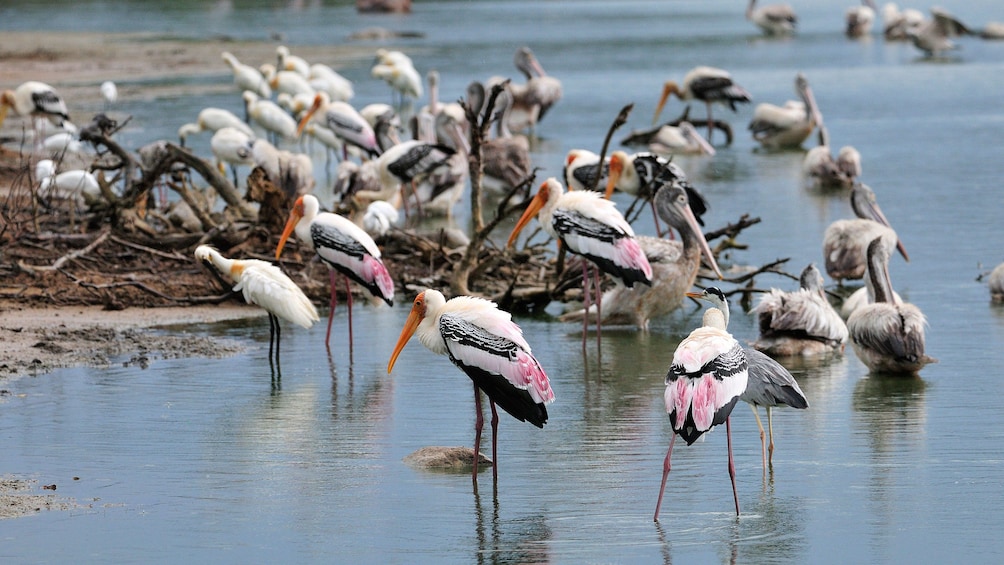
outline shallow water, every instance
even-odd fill
[[[764,478],[755,421],[746,406],[736,407],[733,435],[742,516],[733,515],[723,429],[692,446],[677,446],[660,524],[651,522],[669,431],[662,402],[663,378],[676,343],[700,321],[692,306],[654,323],[652,332],[605,331],[600,351],[592,341],[583,355],[578,327],[541,318],[518,320],[558,395],[544,431],[503,416],[500,428],[498,490],[493,494],[489,470],[475,496],[468,474],[416,472],[401,459],[424,445],[472,445],[473,406],[470,382],[446,360],[411,342],[389,376],[385,367],[412,297],[399,295],[396,308],[357,308],[354,362],[342,340],[326,356],[322,330],[285,329],[281,387],[270,379],[265,318],[228,324],[165,329],[231,337],[248,343],[248,353],[223,359],[156,360],[148,367],[79,368],[15,382],[0,415],[1,473],[32,477],[91,507],[5,521],[0,529],[0,558],[14,562],[334,561],[339,562],[783,562],[996,561],[1004,551],[1002,415],[997,398],[1004,355],[1004,309],[992,307],[978,275],[1002,260],[999,138],[1004,44],[964,38],[962,50],[945,61],[925,61],[911,45],[848,41],[841,33],[845,1],[799,7],[802,32],[790,40],[764,40],[743,20],[741,2],[420,2],[408,17],[360,16],[350,5],[252,6],[193,2],[158,11],[141,2],[113,11],[107,2],[82,2],[53,15],[34,3],[8,1],[0,11],[0,29],[148,30],[204,39],[224,33],[249,40],[280,30],[290,46],[341,41],[353,30],[373,25],[426,32],[426,38],[400,41],[421,70],[440,69],[443,100],[459,97],[468,81],[511,72],[514,48],[529,43],[549,73],[563,79],[564,98],[540,126],[535,158],[545,175],[559,175],[564,154],[572,147],[599,148],[610,122],[624,104],[637,104],[626,130],[647,125],[662,83],[701,63],[724,67],[760,101],[789,100],[795,71],[808,75],[836,147],[852,143],[863,156],[864,175],[911,254],[911,263],[892,258],[892,284],[929,317],[928,352],[941,360],[911,381],[872,377],[852,353],[824,365],[792,367],[811,404],[807,411],[776,410],[774,472]],[[820,259],[821,234],[831,221],[851,215],[845,196],[806,189],[798,176],[802,154],[757,152],[745,131],[752,107],[718,115],[732,122],[737,140],[713,158],[678,159],[713,205],[705,221],[714,229],[748,211],[764,221],[739,237],[750,249],[733,251],[727,263],[757,265],[789,256],[788,272]],[[240,109],[237,93],[122,103],[142,129],[126,132],[137,144],[167,137],[208,104]],[[366,66],[341,69],[356,82],[356,104],[390,100],[386,86],[369,78]],[[948,7],[973,26],[1004,17],[991,1]],[[731,330],[741,340],[754,339],[756,328],[734,303]],[[788,278],[762,276],[757,285],[795,286]],[[335,315],[336,336],[344,335],[345,311]],[[637,231],[652,233],[643,216]],[[674,101],[665,116],[683,109]]]

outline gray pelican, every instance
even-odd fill
[[[886,40],[904,40],[908,39],[907,32],[908,29],[921,25],[925,19],[923,13],[915,9],[906,9],[901,11],[895,3],[889,2],[882,6],[883,34]]]
[[[801,272],[799,290],[787,292],[774,288],[762,295],[756,307],[751,311],[758,316],[760,336],[753,344],[753,348],[775,357],[806,356],[822,355],[844,350],[848,334],[844,321],[828,301],[824,293],[822,275],[812,263]]]
[[[884,373],[915,374],[925,365],[937,361],[925,354],[925,332],[926,320],[920,309],[909,303],[895,303],[891,302],[892,286],[888,270],[889,248],[880,236],[871,241],[867,248],[866,284],[869,296],[869,304],[855,310],[848,320],[847,325],[852,346],[859,359],[873,372]]]
[[[967,35],[972,33],[963,23],[947,12],[939,8],[931,8],[931,18],[926,20],[920,25],[907,28],[906,32],[907,36],[917,48],[925,52],[928,57],[938,57],[945,51],[953,50],[959,47],[950,39],[960,35]]]
[[[750,103],[751,95],[742,87],[734,82],[730,74],[726,70],[705,66],[699,66],[689,71],[684,77],[682,84],[678,84],[671,80],[664,83],[663,90],[656,108],[652,124],[656,124],[663,108],[669,97],[674,94],[683,101],[699,100],[705,103],[707,108],[708,141],[711,141],[713,127],[712,104],[719,103],[729,106],[735,112],[737,103]]]
[[[845,34],[851,38],[858,38],[870,35],[873,24],[874,23],[876,6],[872,0],[862,0],[861,5],[848,8],[846,15],[846,23]]]
[[[648,330],[650,320],[670,313],[681,305],[686,293],[693,285],[701,265],[701,255],[705,256],[718,278],[722,276],[712,252],[701,231],[691,207],[687,192],[679,182],[671,182],[657,189],[654,200],[657,211],[664,221],[680,233],[680,241],[641,236],[637,239],[652,268],[652,283],[650,287],[638,285],[631,288],[619,284],[605,293],[602,298],[601,323],[616,325],[633,324],[643,331]],[[587,310],[580,310],[562,315],[562,321],[572,321],[582,319]],[[594,308],[590,313],[590,318],[595,312]]]
[[[832,223],[824,232],[823,245],[823,252],[827,274],[839,283],[847,279],[860,279],[864,276],[866,268],[866,251],[870,242],[880,236],[891,254],[892,247],[896,247],[905,260],[909,262],[909,257],[903,245],[882,212],[871,188],[858,182],[852,190],[850,197],[852,209],[859,218],[848,220],[839,220]]]
[[[753,116],[748,128],[752,133],[753,138],[766,148],[771,149],[791,148],[798,147],[822,121],[810,86],[804,74],[798,73],[795,80],[795,91],[800,100],[786,102],[783,107],[767,103],[760,103],[755,107]]]
[[[400,51],[385,49],[381,48],[376,51],[377,61],[371,69],[371,76],[386,81],[393,91],[399,94],[402,106],[406,97],[419,98],[423,95],[422,77],[415,67],[410,57]]]
[[[790,4],[770,4],[756,8],[756,0],[750,0],[746,10],[746,19],[753,23],[767,35],[789,35],[795,32],[797,17]]]
[[[990,272],[988,283],[992,301],[996,303],[1004,303],[1004,263],[1001,263]]]
[[[529,140],[525,135],[512,133],[509,128],[509,118],[512,108],[512,97],[510,92],[502,91],[496,100],[495,112],[497,117],[495,122],[496,136],[483,141],[481,146],[483,177],[483,186],[487,189],[503,195],[524,182],[530,177],[533,168]],[[475,80],[468,88],[468,96],[473,106],[480,107],[478,100],[484,100],[485,94],[483,85]],[[465,154],[469,153],[466,138],[462,137],[455,142],[464,146]],[[458,131],[458,127],[453,125],[453,132]]]
[[[690,122],[684,121],[675,126],[667,124],[652,128],[644,132],[636,132],[622,143],[626,145],[644,144],[650,152],[664,156],[681,155],[715,155],[716,151],[711,145],[696,129]]]
[[[778,406],[788,406],[798,409],[806,409],[808,405],[807,399],[794,378],[788,370],[772,358],[755,349],[744,347],[748,364],[748,379],[747,388],[739,398],[750,405],[758,424],[762,448],[762,460],[764,469],[771,465],[774,448],[772,424],[772,408]],[[687,296],[705,300],[723,312],[727,329],[729,318],[729,310],[728,301],[718,288],[711,287],[700,293],[688,293]],[[758,412],[758,406],[765,406],[767,415],[769,435],[769,449],[765,442],[765,433]]]
[[[661,486],[654,517],[657,522],[666,484],[671,467],[671,454],[676,435],[680,435],[689,446],[712,428],[724,422],[726,426],[729,460],[728,468],[733,490],[737,517],[740,513],[735,480],[735,471],[731,441],[730,415],[736,403],[747,388],[748,380],[748,363],[746,354],[738,342],[727,330],[727,319],[720,309],[712,307],[705,311],[701,327],[694,330],[679,345],[674,353],[672,364],[666,377],[665,404],[673,432],[664,462]],[[720,293],[718,289],[708,289]]]
[[[523,46],[518,49],[514,56],[514,64],[527,80],[524,84],[510,83],[509,91],[513,98],[513,111],[509,117],[511,130],[520,131],[528,128],[531,132],[543,118],[552,106],[562,98],[562,85],[560,80],[547,74],[529,47]]]
[[[858,289],[845,299],[841,305],[840,312],[841,317],[845,320],[849,318],[852,313],[857,309],[867,304],[869,300],[867,287],[865,286]],[[892,297],[892,303],[901,303],[902,299],[898,293],[893,290]]]
[[[803,175],[819,188],[844,188],[856,184],[862,172],[860,153],[852,146],[842,146],[835,159],[832,155],[828,145],[819,145],[809,150],[804,157],[802,165]]]

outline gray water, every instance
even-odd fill
[[[746,405],[734,412],[733,433],[741,517],[734,515],[723,429],[692,446],[677,445],[660,524],[651,521],[670,432],[663,405],[663,379],[675,346],[701,319],[692,305],[654,323],[651,332],[609,331],[582,354],[579,327],[542,318],[518,320],[558,395],[543,431],[502,416],[497,494],[486,472],[475,495],[469,475],[416,471],[401,459],[424,445],[473,445],[471,382],[445,359],[411,342],[389,376],[385,367],[413,297],[399,295],[396,308],[357,308],[353,363],[344,344],[345,310],[337,312],[331,356],[325,353],[322,329],[285,328],[281,388],[271,383],[265,318],[223,325],[164,328],[240,340],[249,351],[223,359],[154,359],[149,367],[74,368],[17,381],[0,411],[0,473],[31,477],[90,507],[0,523],[0,558],[5,562],[341,562],[346,563],[997,562],[1004,553],[1004,416],[998,400],[1004,356],[1004,309],[992,307],[978,275],[1004,259],[999,217],[1004,44],[965,37],[962,50],[941,61],[925,60],[910,44],[847,40],[842,34],[842,13],[853,1],[798,3],[801,31],[794,39],[764,40],[742,16],[745,1],[724,2],[416,2],[412,16],[361,16],[349,4],[300,6],[189,2],[158,10],[144,3],[79,2],[55,12],[31,2],[6,2],[0,9],[0,29],[145,30],[201,39],[225,34],[251,40],[279,30],[290,46],[341,42],[353,30],[374,25],[425,32],[425,38],[390,43],[412,54],[419,71],[440,70],[443,99],[456,99],[470,80],[511,73],[514,48],[528,43],[549,72],[563,80],[564,98],[541,125],[534,157],[544,176],[558,175],[566,150],[575,147],[598,149],[613,117],[627,103],[637,104],[626,130],[647,125],[663,81],[702,63],[725,68],[759,100],[779,104],[791,98],[795,72],[807,74],[836,147],[852,143],[863,155],[864,175],[911,254],[910,264],[895,256],[890,267],[894,288],[929,317],[928,353],[941,360],[914,379],[877,378],[851,353],[829,364],[791,367],[811,403],[807,411],[775,410],[776,449],[772,474],[763,476],[755,421]],[[788,272],[820,260],[824,227],[851,214],[844,194],[822,194],[801,184],[801,152],[760,153],[746,133],[751,106],[728,118],[737,132],[735,143],[712,158],[678,159],[712,204],[708,227],[718,227],[748,212],[763,219],[739,238],[749,249],[732,251],[723,263],[757,265],[788,256]],[[143,131],[124,132],[139,143],[167,137],[208,104],[240,109],[237,92],[230,96],[209,95],[122,103]],[[368,78],[368,64],[340,69],[356,82],[356,105],[390,100],[386,85]],[[945,6],[974,27],[1004,16],[997,2],[982,0]],[[754,322],[735,305],[731,330],[741,342],[756,338]],[[758,286],[794,287],[788,278],[759,276]],[[665,114],[672,118],[683,108],[675,100]],[[643,214],[637,231],[652,234]],[[231,81],[221,64],[220,85]]]

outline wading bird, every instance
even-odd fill
[[[909,262],[909,257],[903,245],[882,212],[871,188],[858,182],[852,190],[850,197],[852,209],[859,218],[835,221],[825,230],[823,240],[823,252],[827,274],[839,284],[844,280],[857,280],[863,278],[866,268],[866,251],[870,242],[880,236],[890,251],[895,246],[905,260]]]
[[[200,111],[195,122],[183,124],[178,131],[180,145],[184,147],[187,139],[191,135],[206,131],[215,132],[225,127],[230,127],[239,130],[249,137],[255,137],[254,131],[244,121],[228,110],[214,107],[207,107]]]
[[[995,303],[1000,303],[1004,302],[1004,263],[1001,264],[994,268],[989,276],[988,283],[991,299]]]
[[[795,82],[795,91],[799,99],[796,101],[788,100],[783,107],[763,102],[755,107],[753,117],[748,126],[754,139],[767,149],[797,148],[812,133],[816,126],[822,123],[811,88],[804,74],[798,72]]]
[[[711,142],[714,125],[712,110],[712,104],[719,103],[727,106],[735,112],[737,103],[751,103],[751,94],[734,82],[730,74],[726,70],[705,66],[699,66],[689,71],[684,77],[682,85],[672,80],[665,82],[661,96],[657,105],[652,124],[656,124],[663,108],[669,97],[674,94],[683,101],[698,100],[706,103],[708,132],[707,141]]]
[[[279,366],[281,326],[279,322],[280,318],[308,329],[320,319],[317,310],[300,288],[276,266],[266,261],[252,259],[246,260],[225,259],[217,250],[205,245],[199,245],[195,251],[195,258],[219,273],[226,274],[235,284],[232,290],[242,292],[246,303],[258,305],[268,313],[270,329],[269,363],[273,362],[273,343],[275,366]]]
[[[813,264],[809,264],[801,273],[799,290],[788,292],[774,288],[762,295],[759,302],[751,312],[757,314],[760,336],[753,344],[754,348],[774,357],[808,356],[823,355],[833,352],[843,352],[848,335],[845,322],[825,297],[823,276]]]
[[[939,8],[931,8],[931,18],[925,20],[920,24],[906,28],[906,34],[916,47],[924,52],[929,57],[937,57],[946,51],[954,50],[960,48],[950,39],[957,36],[973,34],[968,27],[949,13]]]
[[[40,120],[44,118],[57,127],[65,127],[68,131],[75,132],[76,128],[69,120],[68,111],[65,101],[55,89],[49,85],[38,81],[26,81],[13,90],[4,90],[0,95],[0,125],[2,125],[9,111],[13,109],[14,113],[20,116],[30,116],[34,135],[34,140],[37,147],[41,148],[44,137],[44,125]]]
[[[320,92],[315,95],[313,103],[306,113],[301,117],[296,129],[297,138],[311,120],[331,131],[346,144],[359,148],[368,156],[372,157],[380,155],[381,151],[374,129],[356,109],[346,102],[340,101],[330,101],[326,93]]]
[[[242,63],[232,54],[228,52],[222,52],[222,60],[230,67],[234,75],[234,84],[242,91],[251,91],[261,98],[266,99],[271,98],[272,92],[267,80],[258,69]]]
[[[806,152],[802,165],[802,172],[812,184],[821,189],[840,189],[853,186],[859,180],[862,170],[860,153],[852,146],[842,146],[835,160],[828,145],[819,145]]]
[[[702,326],[694,330],[679,345],[674,354],[672,364],[666,378],[665,405],[673,430],[663,466],[663,476],[654,517],[657,522],[667,480],[671,469],[671,457],[675,436],[680,435],[689,446],[714,426],[725,422],[728,446],[728,469],[733,489],[736,512],[739,516],[739,506],[735,480],[735,468],[732,451],[730,422],[729,417],[736,403],[748,386],[748,361],[743,348],[726,330],[726,319],[723,311],[713,307],[705,310]],[[710,287],[708,291],[722,293]]]
[[[876,6],[872,0],[862,0],[861,6],[851,6],[847,11],[845,15],[846,24],[845,33],[849,38],[858,38],[870,35],[875,18],[875,14]]]
[[[926,320],[920,309],[912,304],[892,302],[892,286],[888,270],[888,262],[891,253],[887,244],[880,236],[869,242],[867,249],[866,286],[869,296],[869,304],[856,309],[848,319],[847,325],[852,346],[859,359],[873,372],[904,374],[916,374],[924,365],[937,361],[925,354],[925,332]]]
[[[770,4],[756,8],[756,0],[750,0],[746,10],[746,19],[753,23],[767,35],[789,35],[795,32],[797,17],[790,4]]]
[[[497,441],[498,419],[496,404],[515,418],[542,428],[548,419],[546,405],[552,403],[555,397],[546,374],[534,356],[519,327],[511,319],[511,314],[498,309],[495,303],[478,297],[460,296],[447,300],[439,291],[428,289],[418,294],[388,364],[387,373],[391,372],[399,355],[412,336],[416,334],[424,346],[434,353],[444,354],[473,381],[476,411],[474,451],[472,478],[476,489],[480,442],[483,425],[481,393],[487,395],[491,409],[493,478],[497,484]]]
[[[657,235],[662,236],[654,196],[658,188],[669,183],[679,183],[687,193],[690,208],[698,224],[703,226],[702,215],[708,211],[708,203],[704,198],[686,179],[686,175],[681,168],[659,155],[649,152],[643,152],[631,154],[617,150],[610,156],[608,168],[609,174],[605,189],[605,198],[610,199],[615,189],[648,201],[652,208]]]
[[[277,261],[289,236],[295,231],[298,240],[317,255],[329,268],[329,279],[331,291],[331,304],[325,342],[329,346],[332,320],[336,304],[336,271],[344,276],[348,307],[349,341],[351,354],[353,341],[352,324],[352,295],[349,283],[350,279],[359,284],[372,296],[393,305],[394,283],[380,258],[381,254],[373,239],[361,228],[345,217],[333,213],[321,212],[317,198],[310,194],[305,194],[296,200],[279,241],[275,254]]]
[[[765,472],[769,463],[772,468],[772,456],[774,449],[772,421],[772,408],[778,406],[788,406],[798,409],[806,409],[808,405],[807,399],[794,378],[788,370],[772,358],[754,349],[743,347],[748,363],[748,380],[746,388],[740,399],[749,404],[754,413],[759,429],[762,451],[762,461]],[[729,308],[727,300],[718,288],[711,287],[700,293],[687,293],[689,297],[706,300],[724,313],[726,330],[729,322]],[[766,408],[769,434],[769,456],[768,447],[765,443],[765,432],[757,410],[760,405]]]

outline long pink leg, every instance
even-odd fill
[[[660,491],[658,498],[654,516],[654,521],[658,522],[658,518],[665,488],[671,467],[671,454],[676,435],[675,431],[671,437],[671,439],[664,462],[663,474]]]
[[[727,440],[728,446],[728,464],[729,474],[731,479],[737,516],[739,516],[740,511],[736,486],[735,477],[736,472],[734,463],[731,439],[730,417],[726,417]]]
[[[492,448],[493,470],[493,479],[494,483],[497,483],[497,470],[498,466],[497,449],[497,435],[499,419],[494,401],[489,399],[492,415],[491,421],[492,431]]]
[[[326,339],[325,341],[326,347],[330,347],[330,335],[332,326],[332,322],[337,302],[336,293],[336,275],[334,270],[329,270],[329,279],[331,294],[329,317],[327,328]]]
[[[473,460],[472,480],[476,491],[477,485],[477,478],[478,464],[481,436],[483,425],[483,418],[480,391],[476,385],[474,385],[474,390],[476,409],[475,436]]]
[[[350,287],[350,281],[347,275],[344,275],[345,286],[347,294],[348,319],[349,329],[350,355],[351,359],[353,348],[353,335],[352,312],[352,295]]]
[[[593,275],[593,289],[595,293],[595,302],[597,306],[597,315],[596,319],[597,333],[597,345],[598,351],[601,343],[601,319],[602,315],[601,311],[602,297],[602,290],[600,284],[600,272],[599,268],[594,266],[592,269]]]
[[[586,336],[588,329],[589,318],[588,314],[588,310],[590,306],[589,275],[588,270],[588,263],[584,259],[582,263],[583,291],[583,304],[584,312],[583,323],[582,346],[584,352],[586,348]]]

